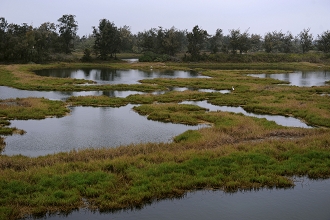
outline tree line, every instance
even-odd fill
[[[104,60],[115,58],[118,53],[126,52],[143,54],[140,61],[157,61],[176,60],[181,59],[189,61],[196,61],[201,60],[204,54],[241,54],[262,51],[268,53],[306,53],[311,50],[318,51],[325,53],[330,53],[330,31],[328,30],[314,37],[310,32],[310,28],[304,29],[295,37],[289,32],[276,31],[268,32],[263,36],[249,33],[249,30],[231,29],[227,35],[224,34],[222,29],[217,29],[214,34],[210,34],[197,25],[190,31],[186,30],[179,30],[174,27],[167,29],[160,27],[142,31],[135,34],[131,32],[129,26],[118,27],[112,22],[106,19],[101,19],[97,27],[92,27],[92,34],[81,37],[77,35],[78,23],[75,19],[75,15],[63,15],[63,16],[57,20],[58,24],[46,22],[37,27],[33,27],[25,23],[20,25],[7,22],[5,18],[0,17],[0,62],[35,62],[40,63],[57,59],[57,54],[70,54],[74,51],[83,51],[82,61],[91,61],[93,53],[99,60]],[[181,54],[180,58],[176,55]]]

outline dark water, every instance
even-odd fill
[[[106,68],[102,69],[88,69],[48,69],[35,71],[36,74],[42,76],[48,76],[64,78],[72,78],[81,79],[92,80],[100,84],[136,84],[140,80],[146,79],[161,78],[209,78],[201,75],[194,71],[169,71],[171,70],[164,71],[160,71],[152,70],[148,71],[134,70],[133,69],[127,70],[119,70]]]
[[[206,102],[208,101],[185,101],[181,103],[184,104],[192,104],[209,109],[209,111],[223,111],[228,112],[241,113],[247,116],[255,117],[260,118],[264,118],[270,121],[273,121],[278,124],[283,126],[294,127],[308,128],[312,128],[313,127],[309,126],[303,122],[298,119],[291,117],[280,116],[272,115],[264,115],[251,113],[247,112],[241,107],[220,106],[213,105],[209,103]]]
[[[291,73],[273,74],[249,74],[249,76],[264,78],[271,78],[280,80],[285,81],[290,83],[290,85],[297,86],[303,86],[307,87],[316,86],[321,86],[325,85],[325,82],[330,80],[330,71],[323,71],[319,70],[321,71],[299,71]]]
[[[187,220],[193,219],[200,220],[200,219],[207,220],[219,219],[226,220],[281,220],[285,219],[302,220],[330,220],[330,179],[324,180],[312,180],[300,178],[295,187],[288,189],[262,189],[258,191],[245,191],[234,193],[225,193],[221,191],[197,191],[189,193],[181,199],[168,199],[159,201],[146,206],[140,210],[129,210],[112,213],[105,213],[93,212],[83,209],[74,212],[66,216],[58,214],[46,217],[43,219],[52,220],[68,219],[73,220],[88,220],[92,219],[99,220],[114,219],[133,220],[137,219],[150,220],[158,219],[161,220],[170,220],[174,219]]]
[[[189,129],[197,129],[204,126],[188,126],[179,124],[163,123],[149,120],[145,117],[140,115],[132,110],[133,104],[118,108],[95,107],[72,107],[70,115],[60,118],[49,118],[41,120],[12,120],[10,126],[25,130],[27,133],[23,135],[18,135],[8,136],[5,138],[6,146],[3,152],[6,155],[13,155],[20,154],[28,156],[37,156],[61,152],[66,152],[74,149],[78,149],[90,147],[96,148],[101,147],[116,147],[133,143],[160,142],[171,142],[173,137],[180,134]]]
[[[43,97],[52,100],[60,100],[64,101],[72,96],[100,96],[102,95],[112,97],[117,97],[124,98],[130,95],[141,94],[147,94],[143,92],[133,91],[83,91],[79,92],[63,91],[35,91],[21,90],[4,86],[0,86],[0,99],[9,99],[33,97],[37,97],[39,98]],[[166,91],[156,91],[152,93],[157,95],[163,94],[169,91],[184,91],[189,90],[193,91],[196,89],[184,87],[171,87]],[[220,90],[204,89],[200,89],[197,91],[206,92],[218,92],[223,94],[230,93],[230,90]]]
[[[99,96],[103,95],[111,97],[119,97],[124,98],[130,95],[139,94],[144,94],[143,92],[133,91],[83,91],[79,92],[63,91],[35,91],[21,90],[4,86],[0,86],[0,99],[21,98],[33,97],[37,97],[41,98],[42,97],[53,100],[65,100],[70,97],[73,96]]]

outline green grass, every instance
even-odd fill
[[[50,116],[54,116],[59,117],[63,116],[69,112],[65,105],[62,101],[52,101],[47,99],[41,98],[17,98],[15,99],[0,100],[0,117],[7,119],[43,119]]]

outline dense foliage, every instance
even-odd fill
[[[330,31],[328,30],[318,35],[315,39],[310,32],[310,28],[305,29],[296,36],[293,36],[290,32],[284,33],[281,31],[271,31],[262,36],[258,34],[250,34],[248,29],[243,32],[239,29],[235,29],[229,30],[229,35],[224,35],[222,29],[217,29],[214,35],[211,35],[197,25],[193,27],[192,31],[183,30],[179,30],[174,27],[167,29],[160,27],[142,31],[135,34],[131,33],[129,26],[118,27],[112,22],[106,19],[101,19],[97,28],[93,27],[92,35],[81,37],[77,35],[78,25],[74,15],[64,15],[57,20],[58,24],[46,22],[37,27],[33,27],[25,23],[20,25],[7,22],[5,18],[0,17],[0,62],[15,62],[24,63],[33,62],[40,63],[48,61],[60,60],[64,60],[66,54],[72,54],[72,52],[78,52],[80,59],[82,56],[82,61],[92,61],[92,53],[98,58],[104,60],[111,58],[116,58],[116,54],[121,52],[142,53],[141,61],[154,61],[181,60],[190,61],[205,60],[207,55],[207,60],[218,61],[208,54],[243,54],[254,52],[279,53],[305,53],[311,50],[318,51],[326,53],[330,53]]]

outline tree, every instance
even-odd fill
[[[8,24],[4,17],[0,17],[0,60],[4,60],[7,48],[7,28]]]
[[[230,37],[229,35],[230,42],[231,43],[229,43],[232,50],[232,53],[234,54],[238,53],[237,52],[238,49],[241,55],[243,52],[247,52],[250,48],[249,35],[248,30],[241,34],[239,29],[233,29],[228,31],[230,31]]]
[[[7,50],[5,52],[5,60],[12,61],[20,61],[27,62],[32,60],[33,50],[35,42],[35,39],[33,30],[32,26],[26,25],[28,24],[24,23],[21,25],[13,24],[9,24],[7,27],[7,35],[6,33],[7,39],[6,46]]]
[[[162,45],[163,53],[167,54],[168,55],[173,56],[178,52],[182,50],[183,44],[184,33],[179,31],[174,27],[170,28],[172,29],[167,29],[164,31],[164,35],[162,39]]]
[[[260,35],[256,34],[252,34],[250,37],[250,48],[251,46],[250,50],[256,52],[254,51],[259,51],[261,49],[262,43],[262,37]]]
[[[300,40],[300,43],[302,50],[303,53],[308,52],[311,48],[312,50],[313,42],[313,38],[312,34],[309,34],[310,28],[306,29],[304,29],[304,30],[300,32],[298,36]]]
[[[92,61],[91,53],[90,49],[86,48],[84,50],[84,54],[82,58],[81,59],[82,62],[88,62]]]
[[[329,53],[330,51],[330,31],[328,30],[324,32],[320,35],[318,35],[318,39],[316,41],[317,47],[319,50],[324,52],[325,53]]]
[[[78,24],[75,20],[75,15],[63,15],[62,17],[58,19],[59,24],[58,24],[60,36],[60,39],[63,45],[63,52],[67,53],[71,53],[74,46],[73,41],[76,35],[78,28]]]
[[[293,52],[294,48],[293,47],[293,39],[294,39],[291,33],[289,32],[287,32],[287,34],[282,36],[282,38],[280,38],[280,42],[281,42],[279,50],[282,52],[286,53],[290,53]]]
[[[223,37],[222,29],[217,29],[215,35],[213,36],[209,39],[210,49],[211,53],[215,54],[215,53],[219,52],[222,45],[222,41]]]
[[[150,51],[156,53],[157,37],[157,33],[155,28],[153,28],[143,32],[138,32],[138,37],[137,35],[138,41],[138,46],[141,48],[142,52],[146,52]]]
[[[95,38],[94,49],[101,59],[106,60],[110,54],[110,57],[116,57],[116,53],[118,53],[121,45],[120,34],[115,24],[106,19],[101,19],[98,28],[93,27],[93,35]]]
[[[34,48],[37,54],[36,61],[41,62],[46,60],[49,59],[51,53],[59,51],[60,49],[58,45],[58,41],[59,36],[56,32],[56,25],[53,23],[48,22],[41,24],[39,28],[34,29],[35,40],[36,42],[34,46]]]
[[[125,25],[126,26],[120,27],[118,31],[119,31],[120,40],[121,44],[120,50],[123,51],[128,52],[132,52],[133,48],[133,36],[130,30],[130,27]]]
[[[280,50],[279,49],[281,45],[281,40],[284,35],[281,31],[277,32],[278,31],[272,31],[274,32],[270,32],[266,33],[265,37],[264,38],[264,47],[266,52],[268,53],[272,52],[276,52]]]
[[[203,47],[203,45],[205,42],[208,36],[208,35],[207,31],[199,28],[197,24],[193,29],[192,32],[188,32],[187,34],[188,46],[188,50],[187,52],[191,54],[192,61],[193,60],[198,60],[200,55],[200,52]]]

